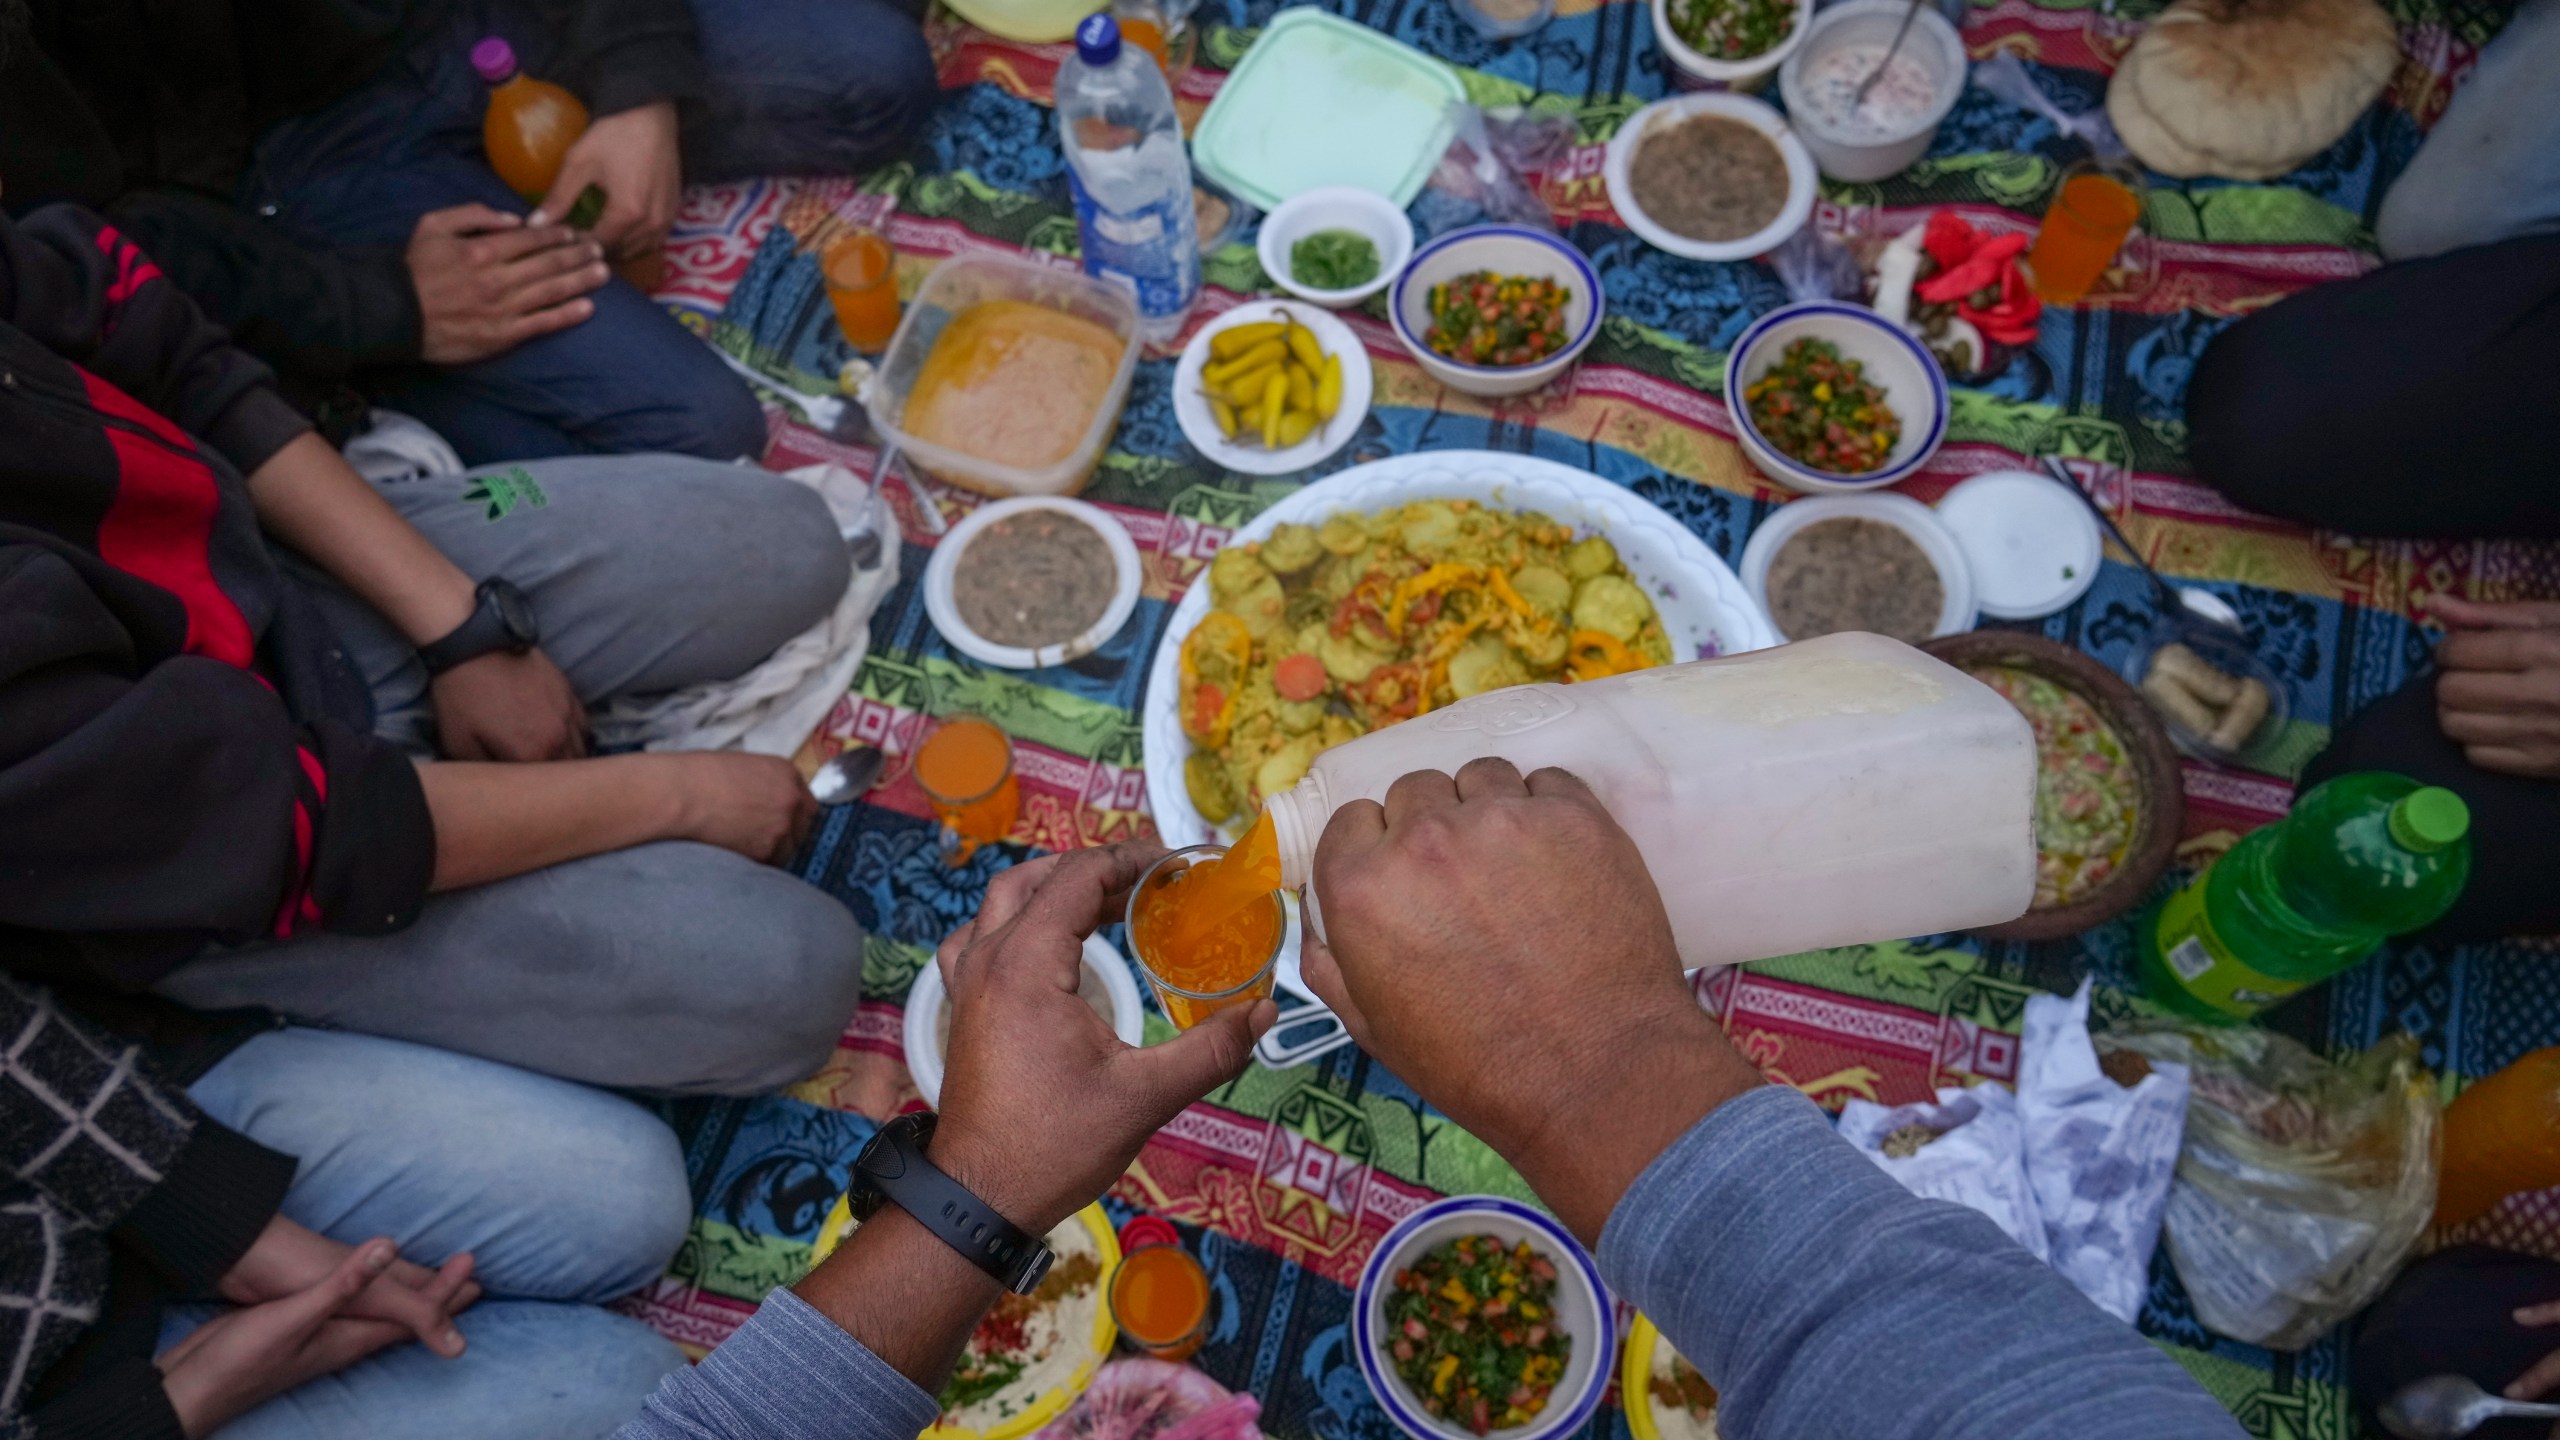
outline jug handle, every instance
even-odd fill
[[[1351,1037],[1335,1013],[1322,1004],[1310,1003],[1284,1009],[1256,1047],[1256,1058],[1268,1068],[1282,1069],[1301,1064],[1351,1043]]]

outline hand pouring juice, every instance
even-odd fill
[[[1256,828],[1271,826],[1277,884],[1291,889],[1311,882],[1316,844],[1332,811],[1355,799],[1379,800],[1397,777],[1423,768],[1452,773],[1476,757],[1503,756],[1525,773],[1552,766],[1578,774],[1635,841],[1660,889],[1686,968],[1703,968],[1807,950],[1993,924],[2023,914],[2033,896],[2035,747],[2026,720],[2000,695],[1948,665],[1883,636],[1847,632],[1788,646],[1573,684],[1521,686],[1486,693],[1326,751],[1295,787],[1272,798]],[[1309,890],[1308,922],[1322,935],[1321,893]]]

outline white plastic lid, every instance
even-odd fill
[[[2101,532],[2096,518],[2081,499],[2067,492],[2053,479],[2022,470],[1980,474],[1953,487],[1935,506],[1937,517],[1956,538],[1970,570],[1976,604],[1984,614],[2003,619],[2030,619],[2056,612],[2080,598],[2094,581],[2101,561]]]

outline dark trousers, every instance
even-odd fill
[[[472,465],[588,453],[671,452],[724,460],[763,452],[763,414],[745,383],[667,312],[618,278],[593,294],[596,310],[589,320],[477,363],[368,377],[381,402],[424,419]],[[692,0],[710,92],[685,113],[681,132],[687,181],[713,181],[765,174],[853,174],[891,159],[918,131],[938,94],[934,66],[911,5],[897,0]],[[506,0],[478,0],[442,34],[424,36],[366,86],[322,111],[281,123],[264,137],[239,199],[321,244],[404,247],[422,214],[472,201],[521,215],[530,209],[487,166],[480,137],[486,90],[466,62],[471,42],[488,33],[513,40],[528,74],[544,76],[543,36]]]
[[[2560,536],[2560,235],[2541,235],[2463,249],[2432,258],[2390,264],[2357,280],[2314,287],[2231,326],[2215,339],[2199,361],[2187,395],[2190,457],[2200,477],[2248,509],[2358,536],[2456,538]]]
[[[2560,235],[2513,240],[2385,266],[2368,277],[2308,290],[2230,327],[2205,351],[2189,390],[2190,454],[2200,476],[2246,508],[2339,532],[2380,537],[2560,537]],[[2310,768],[2305,782],[2355,770],[2391,770],[2456,790],[2472,808],[2475,866],[2465,895],[2429,937],[2448,941],[2560,932],[2560,784],[2480,771],[2438,729],[2432,676],[2420,678],[2351,720]]]
[[[2547,1353],[2560,1348],[2560,1326],[2528,1331],[2513,1321],[2515,1309],[2560,1299],[2560,1263],[2479,1246],[2457,1246],[2411,1264],[2361,1317],[2352,1355],[2351,1390],[2358,1408],[2370,1424],[2375,1409],[2401,1386],[2437,1374],[2464,1374],[2495,1395]],[[2543,1440],[2551,1431],[2546,1421],[2495,1420],[2473,1432],[2474,1440]]]

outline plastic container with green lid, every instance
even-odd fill
[[[2137,924],[2146,990],[2178,1011],[2210,1020],[2238,1021],[2360,962],[2384,939],[2420,930],[2440,919],[2461,895],[2471,866],[2470,811],[2457,792],[2388,772],[2357,772],[2336,777],[2303,793],[2285,819],[2251,833]]]
[[[1466,98],[1463,85],[1451,67],[1379,32],[1309,6],[1280,11],[1230,74],[1194,131],[1191,156],[1196,170],[1267,212],[1302,191],[1324,186],[1357,186],[1385,195],[1400,208],[1412,203],[1448,145],[1454,126],[1449,106]]]

